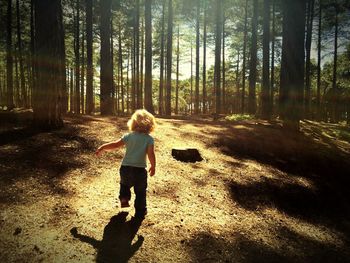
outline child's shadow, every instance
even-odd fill
[[[138,236],[138,239],[133,245],[132,242],[143,220],[134,218],[126,222],[126,218],[128,214],[127,212],[121,212],[111,218],[109,223],[105,226],[103,235],[103,239],[100,241],[93,238],[85,235],[79,234],[76,227],[73,227],[70,231],[73,236],[83,242],[89,243],[91,245],[97,250],[96,262],[127,262],[136,252],[142,245],[144,240],[143,236]]]

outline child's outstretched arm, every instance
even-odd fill
[[[147,155],[150,162],[151,166],[149,170],[150,176],[153,176],[155,173],[156,163],[156,159],[154,149],[154,145],[149,145],[147,149]]]
[[[117,140],[119,141],[110,142],[102,145],[96,150],[96,155],[99,156],[103,153],[101,152],[107,151],[114,150],[126,144],[124,142],[122,139]]]

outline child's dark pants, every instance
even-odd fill
[[[136,196],[134,205],[137,214],[146,214],[146,200],[147,178],[147,172],[145,168],[129,166],[124,166],[122,165],[120,169],[120,190],[119,199],[125,199],[130,200],[131,194],[130,187],[134,187],[135,196]]]

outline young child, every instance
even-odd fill
[[[155,120],[154,115],[143,109],[141,110],[137,110],[131,117],[127,124],[130,132],[126,134],[116,141],[104,144],[97,149],[96,154],[98,157],[105,151],[110,150],[114,150],[125,145],[126,147],[126,152],[120,168],[120,189],[119,198],[121,203],[121,207],[129,207],[129,201],[131,197],[130,187],[134,187],[134,192],[136,196],[134,205],[135,207],[135,217],[142,218],[147,214],[146,199],[147,180],[146,161],[146,154],[151,165],[149,169],[150,176],[155,175],[156,161],[154,150],[154,139],[149,134],[155,129]]]

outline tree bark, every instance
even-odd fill
[[[200,37],[200,0],[197,0],[197,4],[196,9],[197,7],[196,21],[196,68],[195,87],[195,110],[195,114],[199,114],[199,70],[199,63],[200,57],[199,59]]]
[[[309,0],[308,3],[308,12],[307,17],[308,15],[307,24],[307,30],[305,47],[306,51],[305,75],[305,116],[306,118],[310,118],[311,89],[311,78],[310,73],[311,75],[310,68],[311,63],[310,60],[311,54],[312,32],[313,23],[314,11],[314,0]]]
[[[270,88],[270,92],[271,114],[273,113],[274,103],[274,91],[275,79],[274,81],[275,75],[275,16],[276,0],[273,0],[272,7],[272,27],[271,42],[272,40],[271,47],[271,71]]]
[[[203,100],[203,113],[205,114],[207,111],[207,100],[206,81],[206,59],[207,33],[207,8],[205,5],[204,9],[204,13],[203,30],[203,78],[202,82],[203,88],[203,96],[202,94]]]
[[[221,92],[220,88],[221,80],[221,74],[220,64],[221,60],[220,56],[221,54],[222,22],[222,0],[218,0],[217,2],[216,0],[216,12],[215,19],[216,23],[215,40],[215,54],[214,75],[214,86],[216,102],[215,114],[217,115],[221,113]]]
[[[222,29],[222,110],[220,110],[224,113],[226,113],[226,76],[225,57],[225,19],[223,14]]]
[[[166,88],[167,92],[166,97],[166,115],[170,116],[171,114],[171,88],[172,60],[172,55],[173,25],[173,11],[172,0],[169,0],[168,5],[168,22],[167,43],[167,81]]]
[[[82,34],[81,49],[81,59],[82,57],[81,66],[81,83],[80,81],[81,86],[80,90],[81,104],[81,113],[84,114],[85,112],[85,91],[84,92],[85,86],[85,39],[84,34]],[[84,28],[82,24],[82,26],[82,31]]]
[[[163,113],[163,101],[164,93],[163,95],[164,87],[164,34],[165,14],[165,0],[163,0],[162,5],[162,13],[161,32],[161,36],[160,55],[160,73],[159,92],[159,107],[158,111],[159,115],[162,115]]]
[[[35,89],[34,103],[33,106],[35,127],[45,129],[61,127],[63,123],[61,116],[62,102],[62,93],[64,89],[65,77],[64,49],[62,15],[62,8],[60,0],[55,0],[47,1],[35,0],[35,32],[37,77],[38,77]]]
[[[75,23],[76,21],[75,28],[75,72],[75,90],[76,88],[75,95],[75,112],[76,114],[80,114],[80,52],[80,39],[79,41],[80,35],[80,1],[78,0],[76,2],[76,16]]]
[[[178,110],[179,88],[179,51],[179,41],[180,37],[179,30],[179,26],[178,24],[177,37],[177,49],[176,53],[177,57],[176,62],[176,90],[175,107],[175,114],[178,114]]]
[[[246,0],[245,3],[245,7],[244,26],[244,31],[243,48],[243,52],[242,57],[243,55],[242,76],[242,86],[241,109],[241,113],[244,114],[245,110],[245,91],[246,75],[245,77],[246,71],[246,55],[247,37],[247,16],[248,0]]]
[[[25,81],[25,76],[23,62],[22,46],[21,29],[20,13],[19,0],[16,0],[17,27],[17,31],[18,49],[18,54],[19,68],[20,82],[21,98],[21,102],[22,106],[26,108],[28,103],[27,102],[26,88]]]
[[[101,35],[101,58],[100,79],[101,99],[100,97],[101,113],[103,115],[109,115],[113,113],[112,106],[112,102],[111,95],[112,91],[113,79],[111,68],[111,56],[110,49],[111,51],[110,34],[111,4],[111,0],[105,0],[101,2],[101,23],[100,27]]]
[[[319,0],[319,5],[318,30],[318,34],[317,53],[317,118],[320,119],[321,113],[320,105],[320,101],[321,77],[321,42],[322,22],[322,0]]]
[[[283,14],[283,34],[281,70],[280,85],[280,104],[281,116],[283,120],[283,126],[288,129],[294,131],[299,130],[299,124],[302,114],[303,104],[302,100],[304,77],[304,46],[305,24],[305,0],[287,0],[282,2]]]
[[[154,113],[153,103],[152,96],[152,41],[152,0],[145,0],[145,86],[144,90],[145,94],[145,107],[149,112]]]
[[[120,80],[121,99],[121,110],[123,115],[125,111],[125,105],[124,93],[124,89],[123,70],[123,61],[122,42],[122,38],[121,31],[122,33],[121,24],[119,21],[118,43],[119,57],[118,61],[119,61]]]
[[[257,33],[258,5],[258,0],[254,0],[253,5],[252,29],[251,49],[250,50],[250,64],[249,83],[249,88],[248,107],[248,111],[251,115],[256,113],[256,92],[257,64]]]
[[[270,1],[268,0],[264,0],[264,9],[263,32],[263,67],[262,72],[263,70],[262,76],[263,80],[262,81],[262,118],[267,120],[271,118],[270,94],[270,85],[269,70],[270,36]]]
[[[85,0],[86,2],[86,51],[87,55],[86,62],[87,66],[86,73],[86,113],[88,114],[92,114],[94,110],[93,95],[93,52],[92,25],[92,1],[94,0]]]
[[[9,111],[15,107],[13,97],[13,64],[12,43],[12,0],[8,0],[7,11],[7,28],[6,49],[6,58],[7,78],[6,76],[7,82],[7,107]]]

